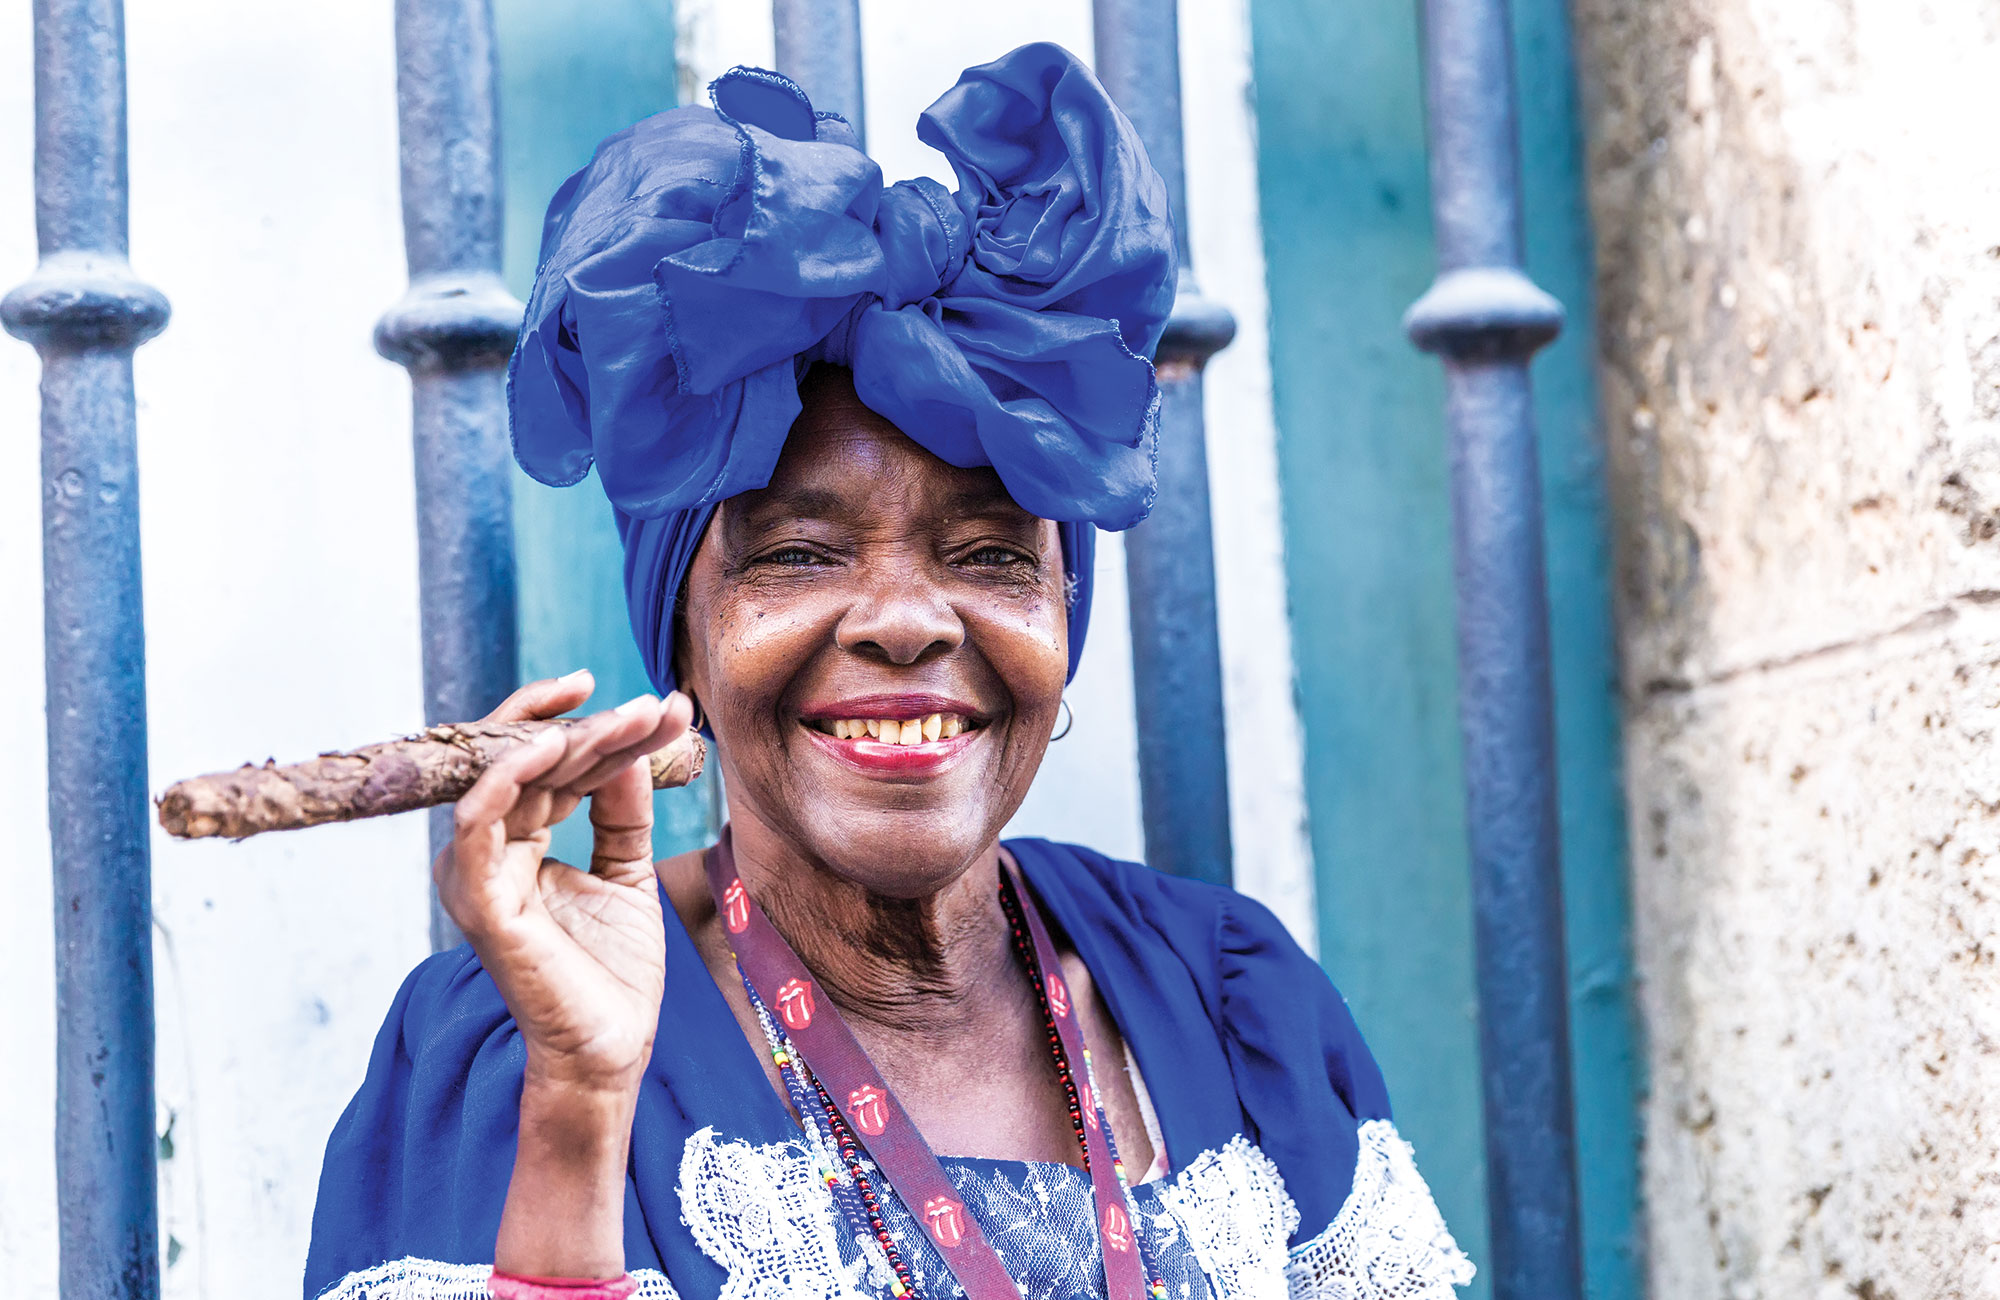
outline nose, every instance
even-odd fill
[[[841,648],[899,666],[911,666],[949,653],[964,643],[965,627],[957,612],[934,584],[905,571],[885,575],[868,586],[841,618],[834,635]]]

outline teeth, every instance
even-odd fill
[[[824,725],[833,737],[841,740],[871,738],[886,744],[913,745],[953,738],[967,730],[967,724],[961,716],[934,713],[921,719],[838,719]]]

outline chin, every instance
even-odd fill
[[[872,806],[830,801],[821,803],[802,828],[809,851],[830,871],[879,895],[892,898],[915,898],[935,894],[959,878],[992,844],[1005,817],[995,818],[993,808],[968,801],[948,801],[925,807]]]

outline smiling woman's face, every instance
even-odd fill
[[[1056,527],[1014,504],[991,469],[956,469],[928,453],[858,401],[846,372],[820,367],[800,385],[804,408],[767,488],[730,499],[717,511],[688,573],[678,652],[681,679],[703,707],[716,736],[733,820],[753,819],[811,860],[882,895],[911,898],[941,888],[986,850],[1025,796],[1057,718],[1067,665],[1065,582]]]

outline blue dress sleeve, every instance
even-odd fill
[[[467,946],[426,959],[405,979],[378,1034],[364,1081],[331,1135],[324,1160],[304,1282],[306,1297],[316,1296],[351,1273],[404,1257],[467,1265],[490,1261],[515,1149],[524,1048],[497,990]]]
[[[1284,1171],[1301,1219],[1295,1242],[1310,1239],[1331,1223],[1348,1197],[1359,1152],[1357,1130],[1362,1121],[1389,1118],[1389,1100],[1383,1078],[1345,1002],[1323,970],[1264,905],[1242,895],[1229,894],[1217,914],[1217,964],[1221,993],[1219,1028],[1251,1139]],[[1311,1177],[1306,1171],[1346,1171],[1347,1177]]]
[[[354,1273],[406,1258],[455,1265],[490,1265],[516,1149],[525,1046],[498,990],[467,945],[421,962],[399,990],[377,1037],[364,1081],[331,1134],[324,1159],[304,1280],[304,1294],[310,1300]],[[658,1266],[628,1181],[625,1234],[632,1267]]]

